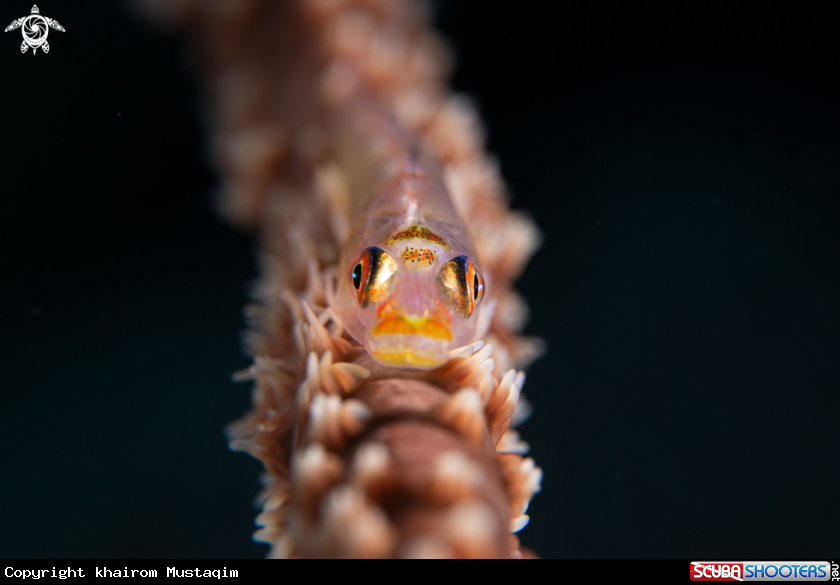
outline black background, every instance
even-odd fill
[[[826,558],[840,550],[837,512],[840,372],[838,238],[840,195],[840,52],[833,13],[819,6],[726,10],[691,3],[665,10],[599,3],[520,3],[459,0],[441,3],[436,20],[457,51],[455,86],[477,101],[517,207],[533,214],[546,240],[519,283],[533,310],[528,332],[546,338],[550,352],[530,369],[525,391],[536,410],[521,430],[546,476],[521,540],[545,557]],[[261,557],[267,548],[250,542],[260,464],[227,450],[221,428],[248,408],[250,387],[229,382],[230,373],[248,364],[237,344],[248,283],[256,276],[253,241],[218,221],[210,203],[218,180],[208,162],[194,73],[177,40],[150,31],[121,4],[52,2],[38,6],[68,30],[49,34],[50,54],[20,54],[20,31],[0,34],[0,181],[0,288],[0,557]],[[4,1],[0,26],[30,13],[30,2]]]

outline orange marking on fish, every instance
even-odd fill
[[[427,317],[396,316],[398,317],[391,317],[378,321],[370,331],[370,334],[375,336],[386,335],[418,335],[438,340],[451,341],[453,337],[450,327],[446,324]]]
[[[389,244],[393,245],[400,241],[415,239],[423,239],[434,243],[446,249],[449,249],[447,242],[440,236],[434,233],[426,227],[413,225],[397,233],[389,240]]]
[[[434,250],[426,248],[417,248],[409,247],[403,251],[402,257],[405,263],[416,263],[423,264],[430,266],[433,264],[437,256],[436,252]]]

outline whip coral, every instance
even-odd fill
[[[521,370],[542,351],[540,341],[519,336],[528,308],[511,286],[540,240],[531,219],[509,210],[496,163],[483,151],[482,129],[470,102],[447,92],[448,54],[440,39],[428,29],[425,4],[384,0],[344,0],[168,2],[143,2],[159,19],[184,29],[203,69],[213,156],[223,178],[220,211],[232,224],[255,231],[260,243],[261,276],[247,312],[250,327],[245,345],[254,363],[235,378],[254,381],[253,410],[227,428],[231,448],[251,454],[265,465],[256,539],[270,544],[275,557],[521,557],[517,532],[527,524],[527,504],[540,487],[541,473],[510,423],[524,413],[518,406],[525,377]]]

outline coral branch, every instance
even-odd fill
[[[539,243],[540,236],[529,218],[509,210],[497,164],[484,153],[482,126],[472,105],[462,97],[447,95],[448,53],[439,38],[428,29],[425,3],[393,0],[205,1],[137,0],[143,9],[184,30],[203,70],[212,151],[223,182],[219,208],[230,223],[256,231],[260,240],[262,276],[248,311],[250,326],[247,345],[255,363],[236,377],[255,382],[252,412],[228,428],[231,448],[249,452],[267,467],[256,539],[272,544],[272,557],[520,557],[516,535],[527,523],[527,503],[540,488],[541,472],[525,454],[527,447],[510,428],[525,379],[521,369],[540,352],[540,343],[518,336],[528,308],[510,286]],[[360,95],[418,140],[439,162],[457,213],[465,220],[486,275],[487,293],[475,343],[451,352],[449,362],[431,371],[383,368],[347,333],[335,310],[337,257],[356,215],[363,212],[357,169],[346,167],[340,128],[354,118]],[[351,147],[377,150],[379,125],[366,124],[363,143]],[[385,151],[378,164],[388,165]]]

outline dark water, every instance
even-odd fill
[[[641,11],[598,5],[587,10],[462,1],[442,4],[438,20],[458,51],[457,87],[477,100],[517,206],[533,214],[546,241],[519,283],[533,310],[528,332],[546,337],[550,353],[531,368],[525,390],[536,410],[521,430],[546,478],[521,539],[545,557],[821,558],[840,550],[838,526],[840,343],[840,237],[840,50],[828,11],[789,7],[786,12]],[[237,345],[247,284],[256,274],[252,242],[219,222],[208,204],[217,180],[208,164],[189,62],[172,39],[153,35],[111,3],[39,5],[43,14],[58,19],[68,32],[50,32],[50,54],[19,54],[20,31],[0,35],[2,139],[0,329],[0,557],[228,557],[264,555],[265,547],[250,542],[259,463],[227,451],[221,428],[249,407],[249,387],[230,383],[229,374],[248,363]],[[7,1],[0,11],[5,22],[29,14],[29,3]]]

